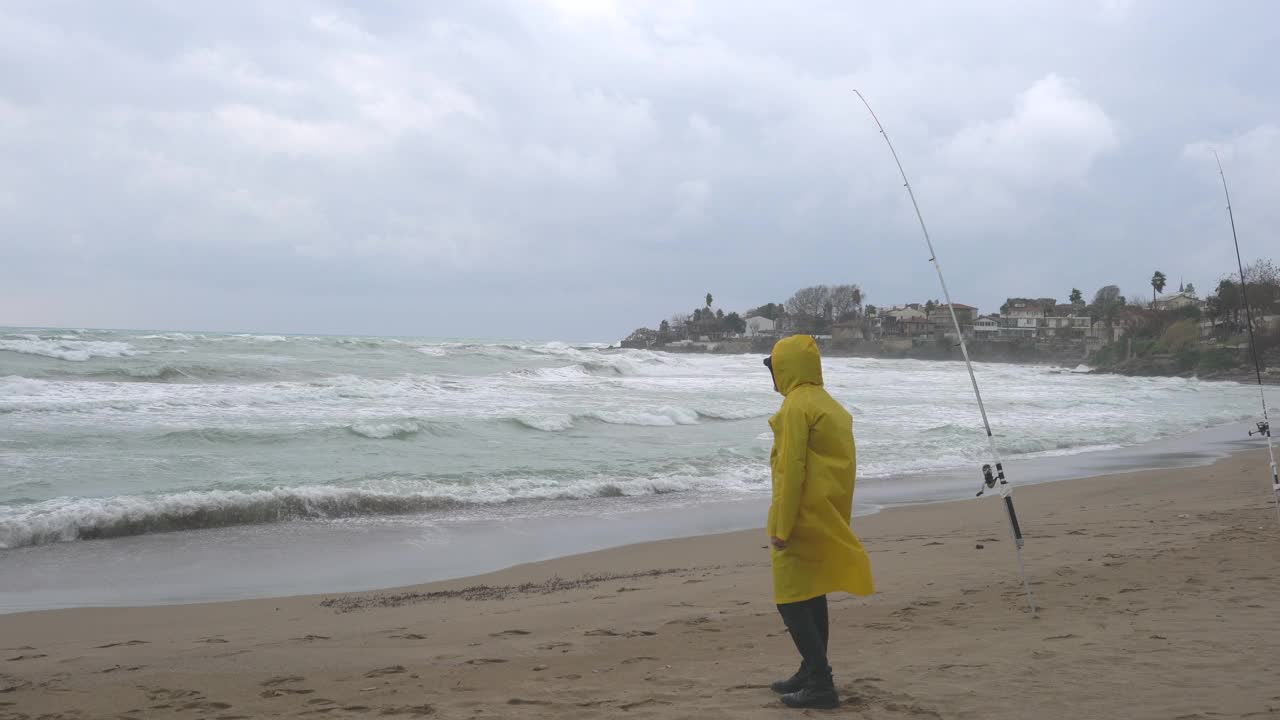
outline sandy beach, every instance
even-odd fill
[[[79,609],[0,616],[0,718],[241,718],[276,717],[764,718],[788,715],[765,686],[793,669],[797,656],[769,599],[768,560],[760,532],[745,532],[635,545],[529,565],[466,580],[370,593],[133,609]],[[899,508],[854,521],[873,557],[879,594],[867,599],[833,598],[831,655],[845,707],[832,715],[867,718],[1194,718],[1280,716],[1280,633],[1274,624],[1280,587],[1279,532],[1264,475],[1265,453],[1249,450],[1207,467],[1139,472],[1021,488],[1017,495],[1027,537],[1027,564],[1041,609],[1037,618],[1027,613],[1004,516],[996,499]]]

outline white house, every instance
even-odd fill
[[[1184,307],[1198,305],[1201,301],[1192,293],[1181,291],[1158,297],[1155,301],[1155,309],[1160,310],[1175,310]]]
[[[1066,315],[1068,316],[1050,316],[1044,318],[1041,328],[1046,329],[1049,335],[1062,334],[1066,331],[1077,330],[1082,335],[1088,335],[1092,324],[1091,318],[1086,316]]]
[[[997,319],[990,316],[983,316],[974,321],[973,327],[975,335],[979,338],[987,339],[998,336],[1000,329],[1000,324]]]
[[[774,321],[764,317],[756,316],[745,320],[746,326],[745,336],[750,337],[754,337],[758,335],[766,335],[776,333],[776,324]]]
[[[925,320],[928,316],[926,312],[918,308],[906,307],[901,308],[896,308],[883,313],[882,314],[889,316],[900,322],[910,320]]]

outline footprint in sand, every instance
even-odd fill
[[[6,659],[9,662],[14,662],[38,659],[47,657],[47,654],[30,654],[26,655],[20,655]]]
[[[32,686],[29,681],[18,680],[12,677],[0,676],[0,694],[4,694],[26,689]]]
[[[625,704],[619,705],[619,710],[628,711],[640,707],[657,704],[667,705],[671,703],[653,698],[647,698],[641,700]]]
[[[658,634],[654,631],[636,630],[623,632],[619,632],[611,629],[596,629],[584,633],[585,636],[594,637],[617,637],[630,638],[654,636]]]
[[[707,616],[696,616],[696,617],[670,621],[666,625],[681,625],[694,626],[706,624],[713,621]]]
[[[276,676],[259,683],[263,687],[277,687],[283,685],[306,681],[304,677],[298,676]]]
[[[96,649],[105,649],[126,646],[135,646],[149,644],[148,641],[136,640],[129,640],[121,642],[113,643],[100,646],[96,646]]]
[[[428,639],[426,635],[418,633],[407,633],[388,636],[394,639],[417,640],[423,640]]]
[[[209,637],[196,640],[195,643],[210,644],[225,644],[229,642],[229,641],[219,637]]]
[[[258,695],[263,698],[270,698],[294,695],[306,695],[315,692],[311,689],[297,688],[270,688],[263,691]]]
[[[332,638],[330,636],[311,634],[309,634],[301,637],[291,638],[291,640],[296,641],[310,642],[322,640],[328,640]]]
[[[395,665],[376,669],[366,672],[364,677],[369,678],[379,677],[387,675],[407,673],[407,671],[405,667],[401,665]]]
[[[572,643],[555,641],[541,644],[535,647],[540,650],[548,651],[572,647]]]
[[[209,711],[230,709],[232,705],[222,702],[203,700],[198,700],[186,704],[180,707],[180,710],[195,710],[208,712]]]
[[[194,690],[159,688],[155,688],[151,689],[143,688],[146,692],[148,700],[152,702],[163,701],[173,701],[188,698],[197,698],[202,697],[200,693]]]
[[[621,664],[625,665],[634,664],[642,662],[656,661],[660,660],[656,657],[644,656],[640,656],[623,660]]]
[[[465,661],[465,664],[472,665],[478,665],[499,664],[509,662],[505,659],[495,658],[477,658]]]
[[[517,629],[512,629],[493,633],[490,634],[490,637],[499,638],[505,637],[524,636],[532,634],[528,631]]]
[[[536,706],[544,706],[554,704],[548,701],[538,700],[531,700],[519,698],[512,698],[507,701],[507,705],[519,706],[523,705]]]
[[[381,716],[396,716],[425,717],[434,715],[436,711],[434,707],[428,704],[423,704],[414,706],[390,706],[379,708],[377,713]]]

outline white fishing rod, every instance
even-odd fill
[[[1254,332],[1251,308],[1247,293],[1247,284],[1236,231],[1231,203],[1224,172],[1218,155],[1215,149],[1214,154],[1224,189],[1240,275],[1242,300],[1245,307],[1249,339],[1261,401],[1263,420],[1256,423],[1257,430],[1248,432],[1250,436],[1258,434],[1266,438],[1270,461],[1273,493],[1275,497],[1278,519],[1280,519],[1280,475],[1277,471],[1277,464],[1273,445],[1264,385],[1261,374],[1261,367]]]
[[[882,124],[863,95],[857,89],[853,90],[865,105],[889,148],[900,173],[916,214],[930,254],[929,260],[934,266],[946,301],[984,426],[994,466],[994,474],[992,464],[984,464],[982,468],[983,480],[976,496],[981,497],[986,491],[999,485],[999,492],[1003,500],[1015,545],[1020,575],[1029,606],[1033,614],[1037,612],[1035,601],[1028,580],[1023,559],[1024,540],[1012,498],[1012,487],[1007,480],[988,417],[955,308],[923,217],[904,169],[891,141]]]

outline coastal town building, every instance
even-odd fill
[[[1185,307],[1197,306],[1201,305],[1201,301],[1196,297],[1194,293],[1185,291],[1180,291],[1157,297],[1153,306],[1155,310],[1176,310]]]
[[[955,320],[959,322],[963,334],[967,337],[972,337],[974,321],[978,314],[978,308],[959,303],[950,306],[945,304],[936,306],[927,315],[934,334],[941,337],[955,337],[954,324],[951,313],[951,308],[954,307],[955,313]]]
[[[831,336],[834,341],[843,343],[860,341],[865,339],[863,328],[863,324],[859,321],[849,320],[850,321],[839,322],[832,325],[832,329]]]
[[[881,314],[896,321],[901,321],[909,319],[927,319],[928,315],[919,305],[906,305],[908,306],[895,307],[883,312]]]
[[[974,333],[976,338],[986,340],[990,340],[999,336],[1001,327],[998,316],[983,315],[974,321]]]
[[[747,337],[754,337],[762,335],[771,335],[776,334],[776,323],[768,318],[757,316],[745,319],[746,328],[744,335]]]

